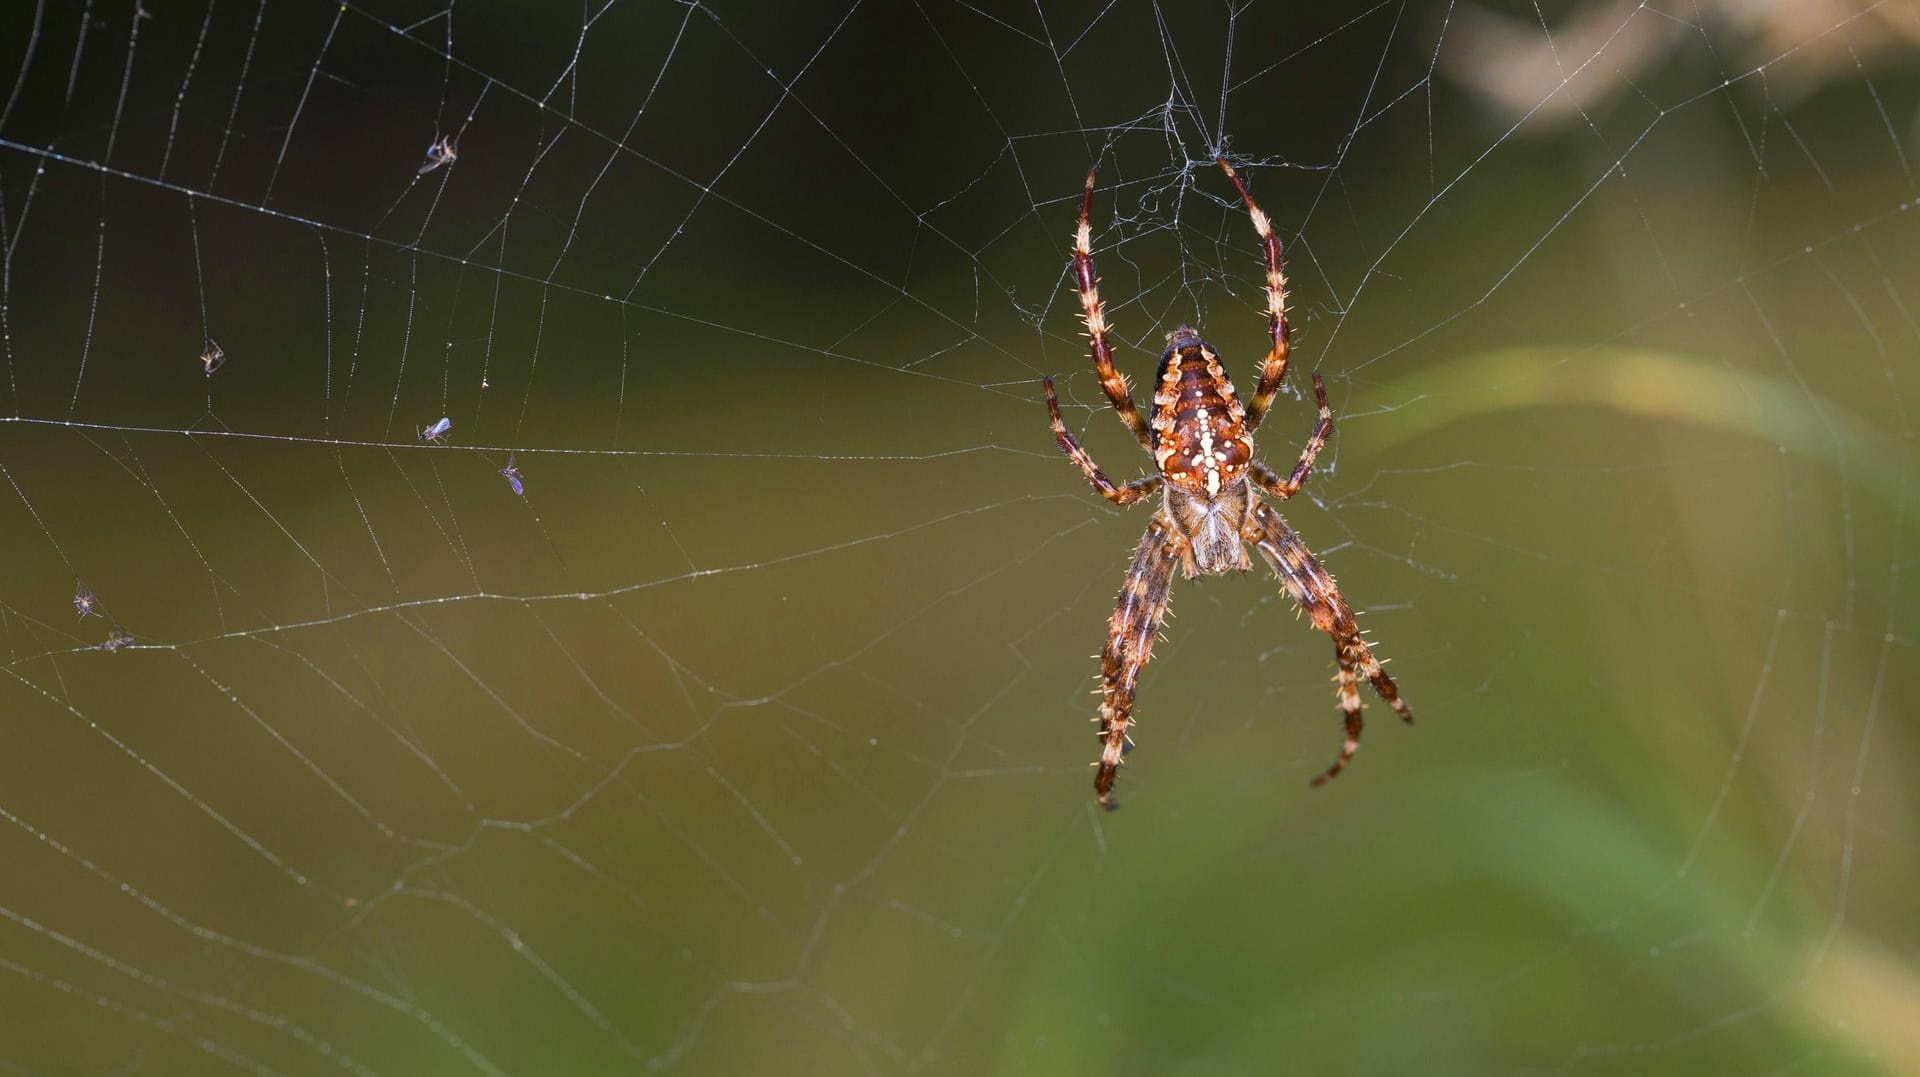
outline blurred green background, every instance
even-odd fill
[[[320,3],[43,3],[0,14],[0,206],[5,377],[0,412],[0,1073],[155,1073],[1920,1074],[1915,556],[1920,20],[1897,3],[1146,4]],[[1327,649],[1264,572],[1178,584],[1114,814],[1092,805],[1094,652],[1147,509],[1111,510],[1052,446],[1038,381],[1056,375],[1069,423],[1116,479],[1150,466],[1106,409],[1084,353],[1066,259],[1082,175],[1097,162],[1096,255],[1124,369],[1139,382],[1173,324],[1199,324],[1248,387],[1264,337],[1258,248],[1211,157],[1230,152],[1288,245],[1297,358],[1259,451],[1284,470],[1312,425],[1305,374],[1324,374],[1340,426],[1291,522],[1337,573],[1421,722],[1375,720],[1353,769],[1327,789],[1306,788],[1340,746]],[[458,160],[420,172],[441,134]],[[75,619],[76,580],[104,615]],[[447,415],[448,446],[414,436]],[[112,623],[139,644],[102,652]]]

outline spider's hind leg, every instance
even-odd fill
[[[1336,648],[1340,702],[1346,726],[1346,738],[1337,761],[1312,784],[1319,785],[1341,773],[1356,751],[1363,726],[1357,679],[1365,676],[1379,696],[1405,721],[1412,723],[1412,713],[1359,631],[1352,612],[1340,594],[1334,580],[1297,535],[1271,507],[1262,503],[1255,508],[1255,519],[1247,535],[1282,582],[1293,599],[1310,616],[1317,628],[1331,636]]]
[[[1102,807],[1114,807],[1112,793],[1116,772],[1129,746],[1128,733],[1139,672],[1151,658],[1151,650],[1167,608],[1175,569],[1183,560],[1184,541],[1170,521],[1157,514],[1141,539],[1112,616],[1107,643],[1102,653],[1103,699],[1099,719],[1103,748],[1094,783]]]
[[[1346,737],[1336,761],[1325,771],[1313,779],[1311,784],[1318,786],[1337,776],[1348,764],[1357,750],[1364,725],[1361,702],[1357,687],[1358,679],[1355,663],[1345,647],[1336,638],[1335,647],[1338,672],[1336,676],[1339,703],[1343,714]]]

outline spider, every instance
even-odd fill
[[[1103,700],[1098,719],[1103,748],[1094,783],[1101,806],[1112,809],[1115,773],[1128,747],[1136,685],[1164,617],[1176,567],[1188,578],[1250,569],[1245,543],[1254,545],[1294,601],[1334,641],[1339,699],[1346,735],[1338,758],[1311,783],[1318,786],[1340,774],[1357,750],[1363,728],[1360,677],[1405,721],[1412,722],[1411,711],[1362,636],[1332,577],[1260,491],[1285,502],[1302,488],[1334,425],[1320,375],[1312,376],[1319,419],[1291,473],[1284,477],[1253,455],[1252,435],[1270,409],[1286,373],[1291,339],[1280,241],[1239,176],[1223,156],[1217,160],[1243,200],[1264,251],[1270,346],[1251,401],[1243,406],[1215,351],[1195,330],[1182,324],[1168,334],[1156,375],[1152,418],[1143,419],[1114,364],[1091,254],[1089,219],[1097,168],[1088,173],[1074,245],[1074,269],[1095,370],[1111,406],[1154,460],[1156,472],[1117,486],[1107,477],[1063,424],[1051,378],[1044,382],[1054,439],[1101,496],[1122,507],[1161,491],[1163,498],[1133,556],[1102,653]]]

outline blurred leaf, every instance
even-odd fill
[[[1570,354],[1542,349],[1512,349],[1484,353],[1431,367],[1389,384],[1396,420],[1371,437],[1374,445],[1393,445],[1459,422],[1503,411],[1555,406],[1591,406],[1656,421],[1686,423],[1741,435],[1814,457],[1850,475],[1890,505],[1897,505],[1901,487],[1899,462],[1889,446],[1897,440],[1810,389],[1699,357],[1653,350],[1589,349]]]

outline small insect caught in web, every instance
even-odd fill
[[[87,615],[99,615],[97,609],[97,599],[91,590],[81,581],[76,578],[76,587],[73,599],[73,604],[80,617],[84,619]]]
[[[105,640],[99,645],[99,649],[108,652],[115,652],[133,645],[136,641],[136,637],[124,630],[117,622],[111,627]]]
[[[209,338],[199,358],[203,365],[205,374],[209,376],[222,367],[226,359],[224,352],[217,342]]]
[[[523,480],[511,454],[507,466],[499,470],[499,474],[504,477],[514,494],[518,496],[524,496]]]
[[[457,160],[457,153],[448,136],[442,135],[427,149],[425,161],[418,171],[417,175],[424,175],[437,169],[443,165],[451,164]]]
[[[453,424],[449,417],[443,417],[428,427],[417,431],[419,441],[444,444],[446,436],[450,431]]]

